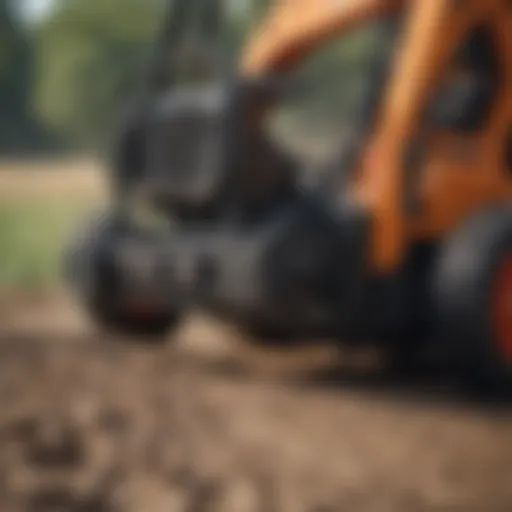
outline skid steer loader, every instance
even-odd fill
[[[275,0],[263,12],[247,1],[179,0],[173,2],[153,59],[137,97],[122,117],[112,157],[112,200],[110,210],[95,218],[72,244],[65,262],[71,285],[93,319],[106,328],[150,339],[164,339],[191,307],[202,308],[272,341],[329,337],[349,343],[380,342],[398,352],[411,353],[424,343],[434,343],[473,380],[507,388],[512,382],[512,2],[500,0]],[[149,205],[163,223],[143,222],[134,215],[135,204]]]

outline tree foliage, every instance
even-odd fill
[[[58,136],[65,146],[87,149],[97,147],[109,136],[118,111],[134,91],[145,63],[150,55],[166,9],[175,5],[177,0],[54,0],[52,12],[35,26],[27,27],[16,25],[6,3],[21,5],[21,0],[0,0],[0,142],[0,151],[44,139],[48,130]],[[336,101],[349,106],[366,76],[355,70],[364,46],[357,39],[353,41],[343,40],[340,45],[323,51],[305,67],[305,74],[314,79],[311,93],[300,98],[299,105],[304,106],[308,97],[318,113],[334,116],[339,110],[334,108]],[[234,55],[273,2],[269,0],[223,0],[231,10],[221,36],[226,55]],[[197,24],[198,7],[212,7],[211,0],[181,0],[188,9],[184,26]],[[313,111],[307,110],[307,124],[313,126]],[[191,62],[185,50],[183,60]]]
[[[52,128],[68,136],[68,142],[84,145],[96,144],[105,134],[117,108],[136,79],[161,19],[161,2],[146,0],[61,0],[50,19],[40,27],[36,35],[37,69],[37,86],[35,96],[35,106],[41,117]]]
[[[0,152],[24,150],[32,147],[40,137],[30,104],[32,76],[32,53],[30,43],[20,26],[15,22],[11,9],[11,4],[6,0],[0,0],[0,139]]]

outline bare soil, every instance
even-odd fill
[[[371,353],[354,360],[327,344],[314,343],[312,347],[283,353],[255,348],[238,333],[205,319],[191,318],[166,346],[151,346],[110,339],[94,332],[70,301],[58,295],[34,297],[9,293],[0,303],[0,512],[211,512],[387,512],[444,511],[504,512],[512,510],[512,409],[509,404],[473,399],[443,376],[420,376],[402,381],[385,375]],[[5,162],[0,165],[0,200],[27,198],[73,198],[102,196],[102,183],[93,163],[67,162]]]
[[[21,297],[0,304],[0,511],[5,512],[67,511],[130,512],[217,511],[222,512],[447,511],[504,512],[512,509],[512,417],[508,404],[492,404],[469,399],[452,384],[430,377],[400,381],[388,378],[371,365],[357,367],[328,345],[319,344],[287,354],[255,348],[234,332],[207,319],[191,318],[167,345],[154,346],[104,338],[92,331],[69,302],[41,297],[28,302]]]
[[[80,160],[75,158],[57,160],[53,159],[47,160],[38,160],[31,162],[24,160],[0,161],[0,201],[24,199],[46,199],[50,197],[57,200],[82,199],[102,200],[106,190],[105,174],[101,165],[93,159],[84,159]]]

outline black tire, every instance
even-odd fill
[[[114,244],[120,237],[137,235],[128,226],[119,224],[112,216],[107,213],[94,216],[80,231],[64,255],[65,278],[74,294],[92,322],[104,332],[116,336],[154,342],[167,342],[167,334],[179,324],[181,315],[167,307],[157,308],[149,314],[147,312],[137,313],[135,309],[130,309],[118,291],[116,271],[109,262],[99,263],[100,253],[107,244]]]
[[[119,310],[111,309],[92,304],[87,309],[89,316],[96,326],[100,328],[103,333],[122,338],[158,344],[167,342],[167,334],[171,331],[179,321],[179,317],[167,313],[159,314],[146,318],[138,318]]]
[[[441,246],[434,270],[432,298],[440,346],[450,361],[460,369],[465,380],[480,390],[509,394],[512,388],[512,314],[503,318],[502,287],[509,287],[512,295],[512,207],[499,206],[478,214],[467,221]],[[503,282],[503,272],[509,267],[509,282]],[[505,330],[497,324],[498,315],[501,321],[506,320]]]

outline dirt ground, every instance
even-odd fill
[[[102,200],[106,191],[106,182],[102,167],[96,160],[88,159],[64,158],[59,160],[52,159],[29,162],[25,160],[0,161],[0,200],[4,201],[12,199],[36,199],[52,197],[57,199],[73,197],[79,199],[84,198],[98,200]]]
[[[512,416],[506,404],[487,404],[469,400],[451,385],[429,378],[396,382],[375,371],[362,370],[347,364],[327,344],[285,355],[253,348],[235,333],[206,319],[191,318],[167,345],[152,347],[105,339],[91,330],[70,304],[62,300],[34,299],[30,302],[13,299],[0,304],[0,511],[5,512],[67,511],[72,512],[205,512],[465,511],[500,512],[512,510]]]
[[[512,510],[512,406],[469,399],[464,392],[441,376],[393,379],[379,371],[371,353],[351,360],[326,343],[284,354],[254,348],[236,332],[199,317],[191,318],[167,345],[150,347],[106,338],[94,332],[64,295],[17,296],[10,293],[0,303],[0,512],[396,512],[435,511],[504,512]],[[103,189],[97,174],[87,162],[9,163],[0,165],[0,199],[51,197],[97,197]]]

